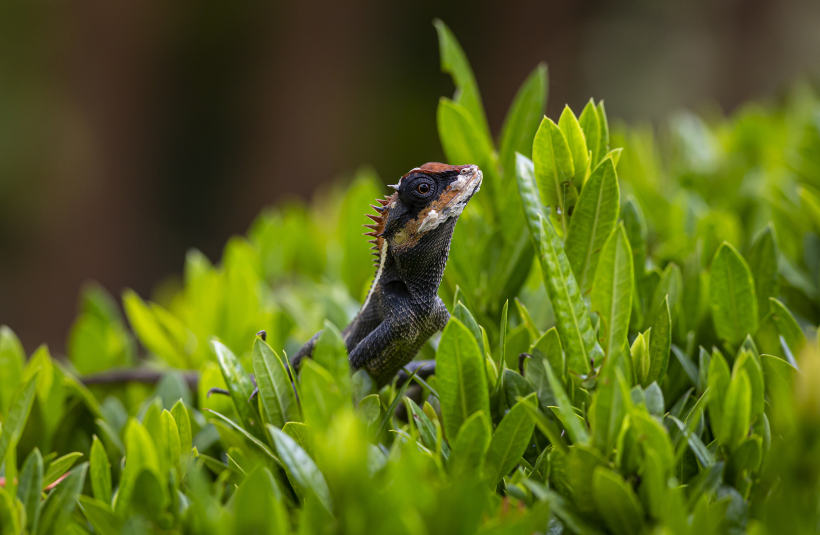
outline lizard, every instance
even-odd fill
[[[457,220],[474,194],[479,191],[483,178],[482,171],[475,165],[449,165],[438,163],[426,163],[402,176],[398,183],[390,186],[396,191],[372,206],[378,215],[366,214],[374,223],[366,225],[375,260],[376,274],[360,311],[342,331],[352,372],[363,369],[371,375],[379,388],[390,382],[400,370],[424,367],[427,376],[434,371],[434,361],[412,361],[421,347],[435,332],[444,329],[451,315],[437,294],[449,255],[450,245]],[[292,364],[297,371],[304,358],[309,358],[322,331],[318,331],[293,357]]]

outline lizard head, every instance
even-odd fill
[[[378,200],[380,206],[372,206],[379,212],[378,216],[367,214],[375,223],[371,225],[365,225],[373,231],[366,234],[374,237],[374,254],[378,257],[386,240],[394,250],[406,250],[414,247],[422,237],[438,232],[451,232],[455,222],[471,198],[479,190],[483,176],[477,165],[466,165],[454,166],[437,163],[428,163],[420,167],[413,169],[402,177],[397,184],[392,186],[396,191],[392,196]]]

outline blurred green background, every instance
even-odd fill
[[[0,3],[0,322],[15,330],[29,352],[44,341],[60,354],[75,313],[82,282],[94,278],[115,295],[128,286],[147,297],[165,277],[180,277],[186,251],[194,246],[216,261],[229,235],[245,232],[262,207],[294,197],[309,198],[321,185],[350,176],[362,162],[371,165],[386,183],[422,162],[443,160],[434,120],[438,97],[453,90],[448,76],[440,73],[433,17],[443,18],[458,36],[473,65],[494,135],[517,89],[536,63],[546,60],[551,74],[548,115],[556,120],[565,102],[578,111],[591,96],[605,100],[609,116],[633,124],[656,121],[681,108],[729,113],[745,100],[773,100],[800,79],[817,80],[820,70],[820,3],[795,0],[773,2],[729,0],[655,3],[650,1],[522,2],[277,2],[150,1],[126,3],[63,0]]]

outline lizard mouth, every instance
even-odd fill
[[[475,164],[462,169],[457,179],[450,184],[437,202],[433,203],[426,212],[418,230],[420,234],[436,228],[450,218],[459,216],[474,194],[479,191],[483,178],[483,173]]]

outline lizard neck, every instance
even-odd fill
[[[396,247],[390,247],[383,271],[383,281],[388,282],[397,280],[402,282],[413,299],[432,301],[437,294],[448,258],[451,241],[457,218],[453,218],[436,229],[427,233],[411,248],[404,249]]]

